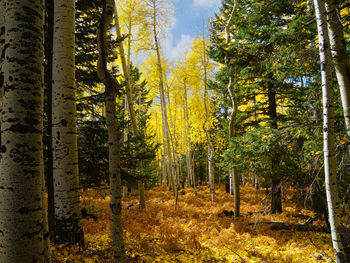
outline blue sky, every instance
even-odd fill
[[[175,60],[183,54],[185,50],[189,48],[192,42],[193,37],[201,37],[203,30],[203,23],[206,30],[208,19],[213,16],[215,12],[217,12],[219,7],[221,4],[221,0],[174,0],[175,13],[174,16],[175,16],[173,26],[167,31],[167,35],[165,40],[163,44],[164,50],[164,54],[167,58],[171,60]],[[207,32],[205,30],[206,36]]]

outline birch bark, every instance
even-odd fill
[[[345,123],[345,127],[347,131],[348,136],[350,136],[350,63],[348,53],[346,49],[346,42],[344,36],[343,28],[342,24],[340,20],[340,16],[339,12],[337,8],[337,1],[333,0],[325,1],[326,5],[327,19],[328,32],[329,36],[331,50],[331,54],[333,59],[336,75],[340,91],[341,99],[343,108]]]
[[[80,200],[78,170],[77,128],[76,126],[75,79],[75,0],[56,0],[54,3],[54,22],[53,45],[52,97],[52,137],[53,159],[54,192],[55,214],[55,235],[58,243],[84,243],[83,233],[81,223]]]
[[[325,0],[314,0],[314,6],[316,14],[316,18],[319,40],[319,49],[321,68],[322,89],[323,105],[323,128],[324,150],[324,164],[325,178],[327,202],[332,241],[337,263],[343,263],[348,262],[345,257],[345,252],[342,244],[339,230],[341,213],[336,174],[335,146],[334,137],[334,102],[333,81],[331,65],[331,53],[329,43],[328,33],[325,15],[326,11],[325,6]]]
[[[1,28],[2,35],[1,40],[5,47],[2,67],[3,77],[3,94],[2,131],[1,135],[2,139],[0,169],[0,262],[5,263],[19,262],[23,263],[48,262],[45,255],[45,218],[43,188],[42,146],[43,84],[43,71],[42,73],[44,25],[43,16],[44,4],[42,0],[2,1],[1,0],[0,16],[6,19],[2,21]],[[6,5],[4,10],[4,1]]]

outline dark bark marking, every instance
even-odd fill
[[[7,149],[5,145],[2,145],[0,149],[1,154],[2,153],[6,153]]]
[[[19,121],[19,119],[15,118],[8,118],[8,119],[4,121],[10,123],[15,123]]]
[[[31,212],[41,211],[42,209],[42,207],[39,207],[34,209],[30,209],[26,207],[22,207],[16,212],[22,214],[24,214],[22,215],[27,214]]]
[[[11,131],[15,133],[20,133],[24,134],[29,133],[40,133],[42,132],[38,129],[32,126],[28,125],[23,125],[19,123],[11,126],[9,126],[11,127],[5,130]]]
[[[17,211],[17,212],[21,214],[28,214],[30,210],[27,208],[23,207],[21,208]]]
[[[29,100],[19,99],[18,101],[21,105],[23,107],[26,109],[28,109],[32,111],[35,111],[37,107],[38,104],[39,106],[39,103],[35,100]]]
[[[37,125],[39,124],[39,120],[35,118],[29,117],[25,117],[24,120],[25,123],[31,125]]]
[[[11,187],[0,186],[0,189],[3,190],[8,190],[12,192],[15,190]]]
[[[80,222],[79,217],[75,214],[74,214],[68,218],[58,218],[56,215],[55,222],[55,228],[56,238],[55,242],[58,244],[63,244],[68,242],[73,244],[78,243],[82,245],[84,245],[84,238],[82,230],[79,223]]]
[[[120,203],[116,204],[112,204],[111,202],[110,206],[112,213],[116,215],[121,214],[121,208],[122,210],[121,205]]]
[[[67,126],[67,120],[63,119],[61,121],[61,125],[65,127]]]

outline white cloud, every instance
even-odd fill
[[[190,35],[184,34],[181,35],[181,38],[179,42],[175,45],[174,46],[174,41],[172,33],[168,33],[167,37],[163,43],[164,49],[164,55],[166,58],[174,61],[178,59],[189,49],[192,44],[193,39]]]
[[[222,2],[218,0],[194,0],[193,2],[195,6],[211,8],[212,7],[216,7]]]

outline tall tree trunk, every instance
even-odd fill
[[[346,42],[344,36],[344,34],[339,12],[337,8],[337,1],[333,0],[327,0],[326,2],[327,21],[330,46],[331,48],[331,54],[333,58],[336,75],[338,81],[343,109],[345,121],[345,127],[347,131],[348,136],[350,136],[350,63],[348,53],[346,49]]]
[[[1,145],[1,125],[2,105],[3,95],[4,75],[3,68],[5,57],[5,30],[0,30],[0,147]],[[0,0],[0,27],[5,29],[5,19],[6,1],[4,0]]]
[[[323,105],[323,128],[324,150],[324,161],[326,192],[329,217],[329,221],[331,228],[332,241],[337,263],[342,263],[349,262],[350,259],[346,260],[345,252],[342,244],[339,230],[341,213],[337,182],[336,171],[335,149],[334,134],[334,101],[333,82],[331,64],[331,54],[325,16],[325,0],[314,0],[319,40],[319,49],[321,68],[322,89]]]
[[[81,223],[80,200],[78,170],[77,130],[76,123],[75,80],[75,0],[56,0],[54,3],[54,39],[53,44],[52,101],[52,124],[53,164],[53,169],[55,200],[55,234],[58,243],[84,243],[84,238]]]
[[[211,143],[209,143],[207,147],[208,147],[208,171],[209,185],[211,196],[211,201],[214,202],[215,202],[215,180],[214,175],[213,158],[213,148],[211,147]],[[207,137],[209,137],[208,135]]]
[[[126,99],[128,106],[133,132],[133,136],[137,136],[139,132],[138,127],[137,121],[131,94],[131,89],[129,71],[129,60],[130,58],[128,56],[128,63],[125,57],[124,47],[122,42],[120,42],[118,46],[119,46],[120,55],[121,59],[123,72],[126,80],[126,91],[127,99]],[[142,210],[146,208],[145,196],[144,186],[144,182],[142,180],[138,180],[139,202],[139,206],[140,210]],[[118,14],[116,9],[115,13],[115,17],[114,15],[116,29],[117,37],[120,38],[122,37],[120,30],[119,19]],[[131,29],[131,25],[129,25],[130,27],[130,31]],[[128,47],[128,51],[129,53],[129,49]],[[130,40],[130,35],[129,38]]]
[[[214,166],[213,153],[214,151],[210,136],[211,136],[209,128],[209,97],[207,85],[207,72],[208,58],[206,54],[206,46],[204,36],[204,34],[202,38],[203,47],[203,51],[202,64],[204,76],[203,82],[204,88],[204,101],[205,115],[205,119],[204,130],[206,135],[207,141],[207,149],[208,167],[208,171],[209,185],[211,194],[211,198],[212,202],[215,202],[215,187]]]
[[[105,86],[106,124],[107,122],[109,153],[109,174],[111,197],[110,205],[111,211],[111,221],[112,243],[112,247],[115,263],[125,262],[126,260],[123,236],[121,216],[122,209],[121,196],[121,175],[120,152],[120,146],[121,134],[118,122],[116,108],[116,97],[121,88],[118,82],[114,78],[107,68],[108,49],[107,46],[107,34],[109,25],[112,21],[115,8],[115,0],[104,0],[103,5],[103,9],[98,28],[97,33],[98,50],[99,54],[97,69],[98,76],[100,80]]]
[[[45,243],[45,213],[43,204],[46,200],[43,195],[42,133],[43,97],[43,72],[42,68],[43,54],[44,23],[43,18],[44,2],[40,0],[24,0],[20,1],[6,1],[6,10],[1,10],[1,17],[6,17],[5,23],[1,25],[2,31],[5,31],[5,46],[2,69],[4,75],[2,125],[2,138],[0,168],[0,231],[1,235],[0,242],[0,262],[7,263],[19,262],[23,263],[48,262]],[[2,0],[0,4],[3,8],[4,1]]]
[[[236,167],[231,167],[229,175],[230,193],[231,195],[234,194],[234,206],[235,211],[234,213],[235,217],[239,217],[240,213],[240,196],[239,175],[238,171]],[[231,117],[229,125],[229,138],[233,138],[235,135],[235,124],[237,112],[237,105],[236,98],[234,92],[234,88],[232,80],[232,76],[230,76],[229,79],[228,89],[230,96],[232,104],[232,110]],[[237,7],[237,0],[234,0],[231,12],[228,20],[224,28],[226,37],[225,41],[228,46],[231,41],[231,24],[230,24]],[[228,64],[227,57],[225,57],[226,68],[229,69],[230,66]]]
[[[187,172],[188,182],[188,186],[191,187],[195,188],[194,176],[192,166],[192,162],[191,143],[191,137],[190,139],[191,134],[190,127],[189,119],[188,100],[187,87],[186,78],[184,81],[184,111],[186,126],[186,148],[187,146],[186,153],[186,160]]]
[[[175,115],[173,119],[172,117],[171,110],[171,106],[170,91],[168,85],[166,90],[167,98],[168,104],[167,102],[166,107],[168,110],[168,114],[169,118],[168,125],[170,144],[171,149],[170,149],[172,154],[171,155],[172,159],[171,160],[171,167],[173,175],[173,179],[171,178],[174,189],[175,202],[174,206],[176,210],[176,208],[178,199],[178,189],[179,183],[178,185],[179,174],[177,173],[176,164],[176,153],[177,143],[175,138],[176,126],[176,116],[177,110],[175,107],[174,110]],[[171,128],[173,128],[173,134],[171,134]],[[176,102],[175,100],[175,104],[176,106]]]
[[[47,180],[48,204],[48,223],[51,240],[54,238],[55,214],[54,209],[54,192],[53,169],[53,161],[52,138],[52,65],[53,35],[54,13],[54,0],[46,0],[47,13],[46,17],[47,21],[47,37],[45,45],[45,57],[47,61],[45,74],[46,96],[46,100],[45,109],[47,120],[47,138],[48,138],[46,147],[47,147],[46,157],[47,161],[45,167],[46,176]]]
[[[152,0],[153,19],[152,24],[153,22],[153,34],[157,59],[157,65],[159,77],[160,101],[161,101],[162,123],[163,139],[163,143],[164,153],[166,157],[166,162],[167,172],[170,178],[170,181],[174,196],[176,197],[177,193],[177,190],[175,186],[175,179],[174,175],[172,158],[171,149],[170,134],[167,114],[166,105],[164,86],[163,71],[161,59],[159,43],[158,43],[157,20],[157,13],[156,0]]]
[[[271,202],[271,213],[273,214],[278,213],[282,213],[282,200],[281,181],[280,176],[275,174],[272,174],[272,179]],[[269,103],[268,110],[269,117],[271,121],[271,128],[277,130],[278,127],[277,116],[276,93],[274,89],[274,85],[273,80],[269,77],[267,86],[268,90],[268,99]],[[275,153],[271,153],[273,154],[272,159],[272,165],[271,170],[274,172],[278,165],[278,157]]]
[[[233,185],[234,201],[234,214],[235,218],[239,217],[240,213],[240,177],[238,171],[236,167],[231,167],[230,180],[230,193],[232,192],[231,188]],[[237,104],[232,76],[230,76],[228,88],[232,104],[232,110],[231,117],[229,125],[229,136],[231,139],[234,138],[235,134],[235,122],[238,109]]]

